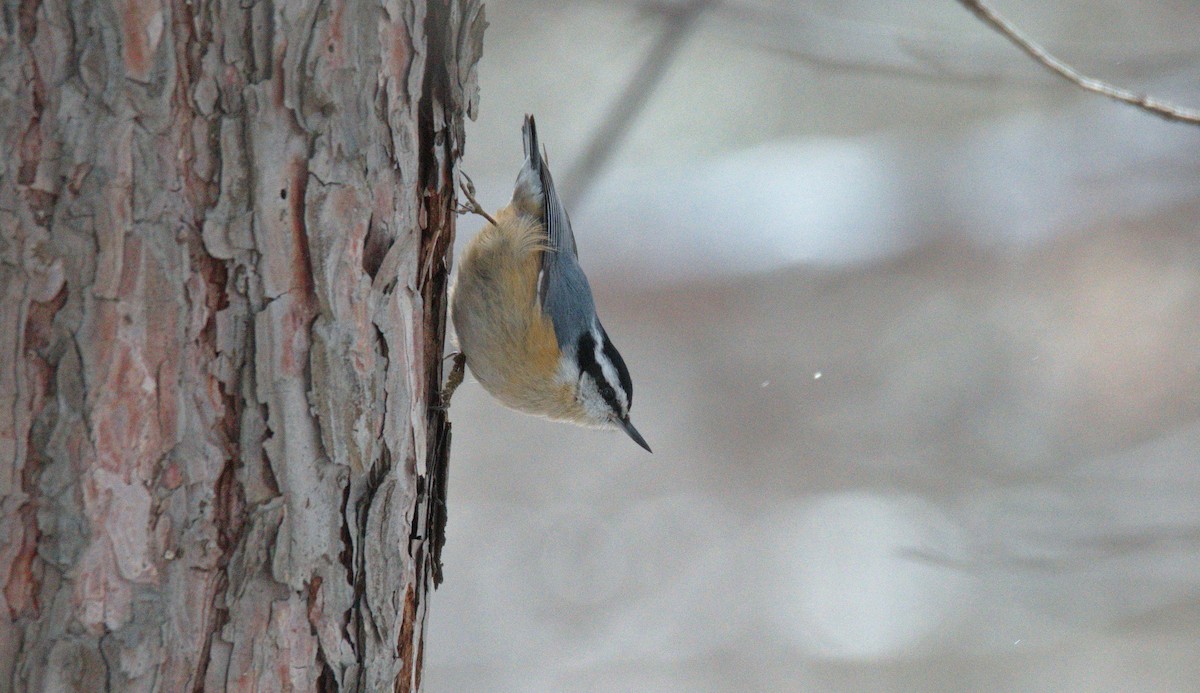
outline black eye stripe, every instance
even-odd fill
[[[594,355],[594,341],[590,333],[586,332],[580,335],[576,348],[576,357],[580,367],[581,373],[587,372],[591,372],[598,368]]]

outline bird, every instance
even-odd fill
[[[460,186],[467,200],[458,211],[480,214],[488,223],[465,247],[451,292],[450,310],[461,356],[455,364],[460,383],[462,360],[484,389],[503,404],[518,411],[585,426],[620,429],[649,453],[652,449],[630,420],[633,389],[629,369],[598,318],[591,288],[579,261],[571,222],[559,198],[539,142],[534,116],[526,115],[522,129],[525,155],[510,203],[490,216],[476,200],[468,177]]]

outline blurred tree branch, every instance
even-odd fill
[[[1083,89],[1139,108],[1169,120],[1200,125],[1200,112],[1174,106],[1148,96],[1135,93],[1083,75],[1039,46],[1026,36],[1012,23],[997,13],[981,0],[957,0],[965,7],[1024,52],[1051,71]]]
[[[583,155],[568,171],[560,188],[568,206],[574,205],[589,188],[652,95],[695,27],[697,19],[717,0],[692,0],[683,4],[668,3],[656,4],[655,9],[664,15],[664,26],[658,38],[623,91],[614,101],[601,124],[593,134]]]

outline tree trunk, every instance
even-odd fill
[[[437,404],[453,216],[453,172],[463,142],[462,117],[476,108],[475,68],[485,24],[478,0],[279,1],[261,0],[0,0],[0,556],[0,691],[418,690],[427,595],[435,578],[449,431]]]

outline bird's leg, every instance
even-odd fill
[[[459,202],[456,207],[456,211],[460,214],[474,213],[483,217],[494,226],[498,224],[493,217],[487,213],[475,198],[475,190],[473,182],[465,172],[460,171],[461,178],[460,187],[463,194],[467,201],[466,203]]]
[[[456,352],[448,356],[453,359],[453,364],[449,375],[439,397],[439,405],[443,410],[449,407],[452,395],[464,379],[465,373],[465,355],[460,352]]]

